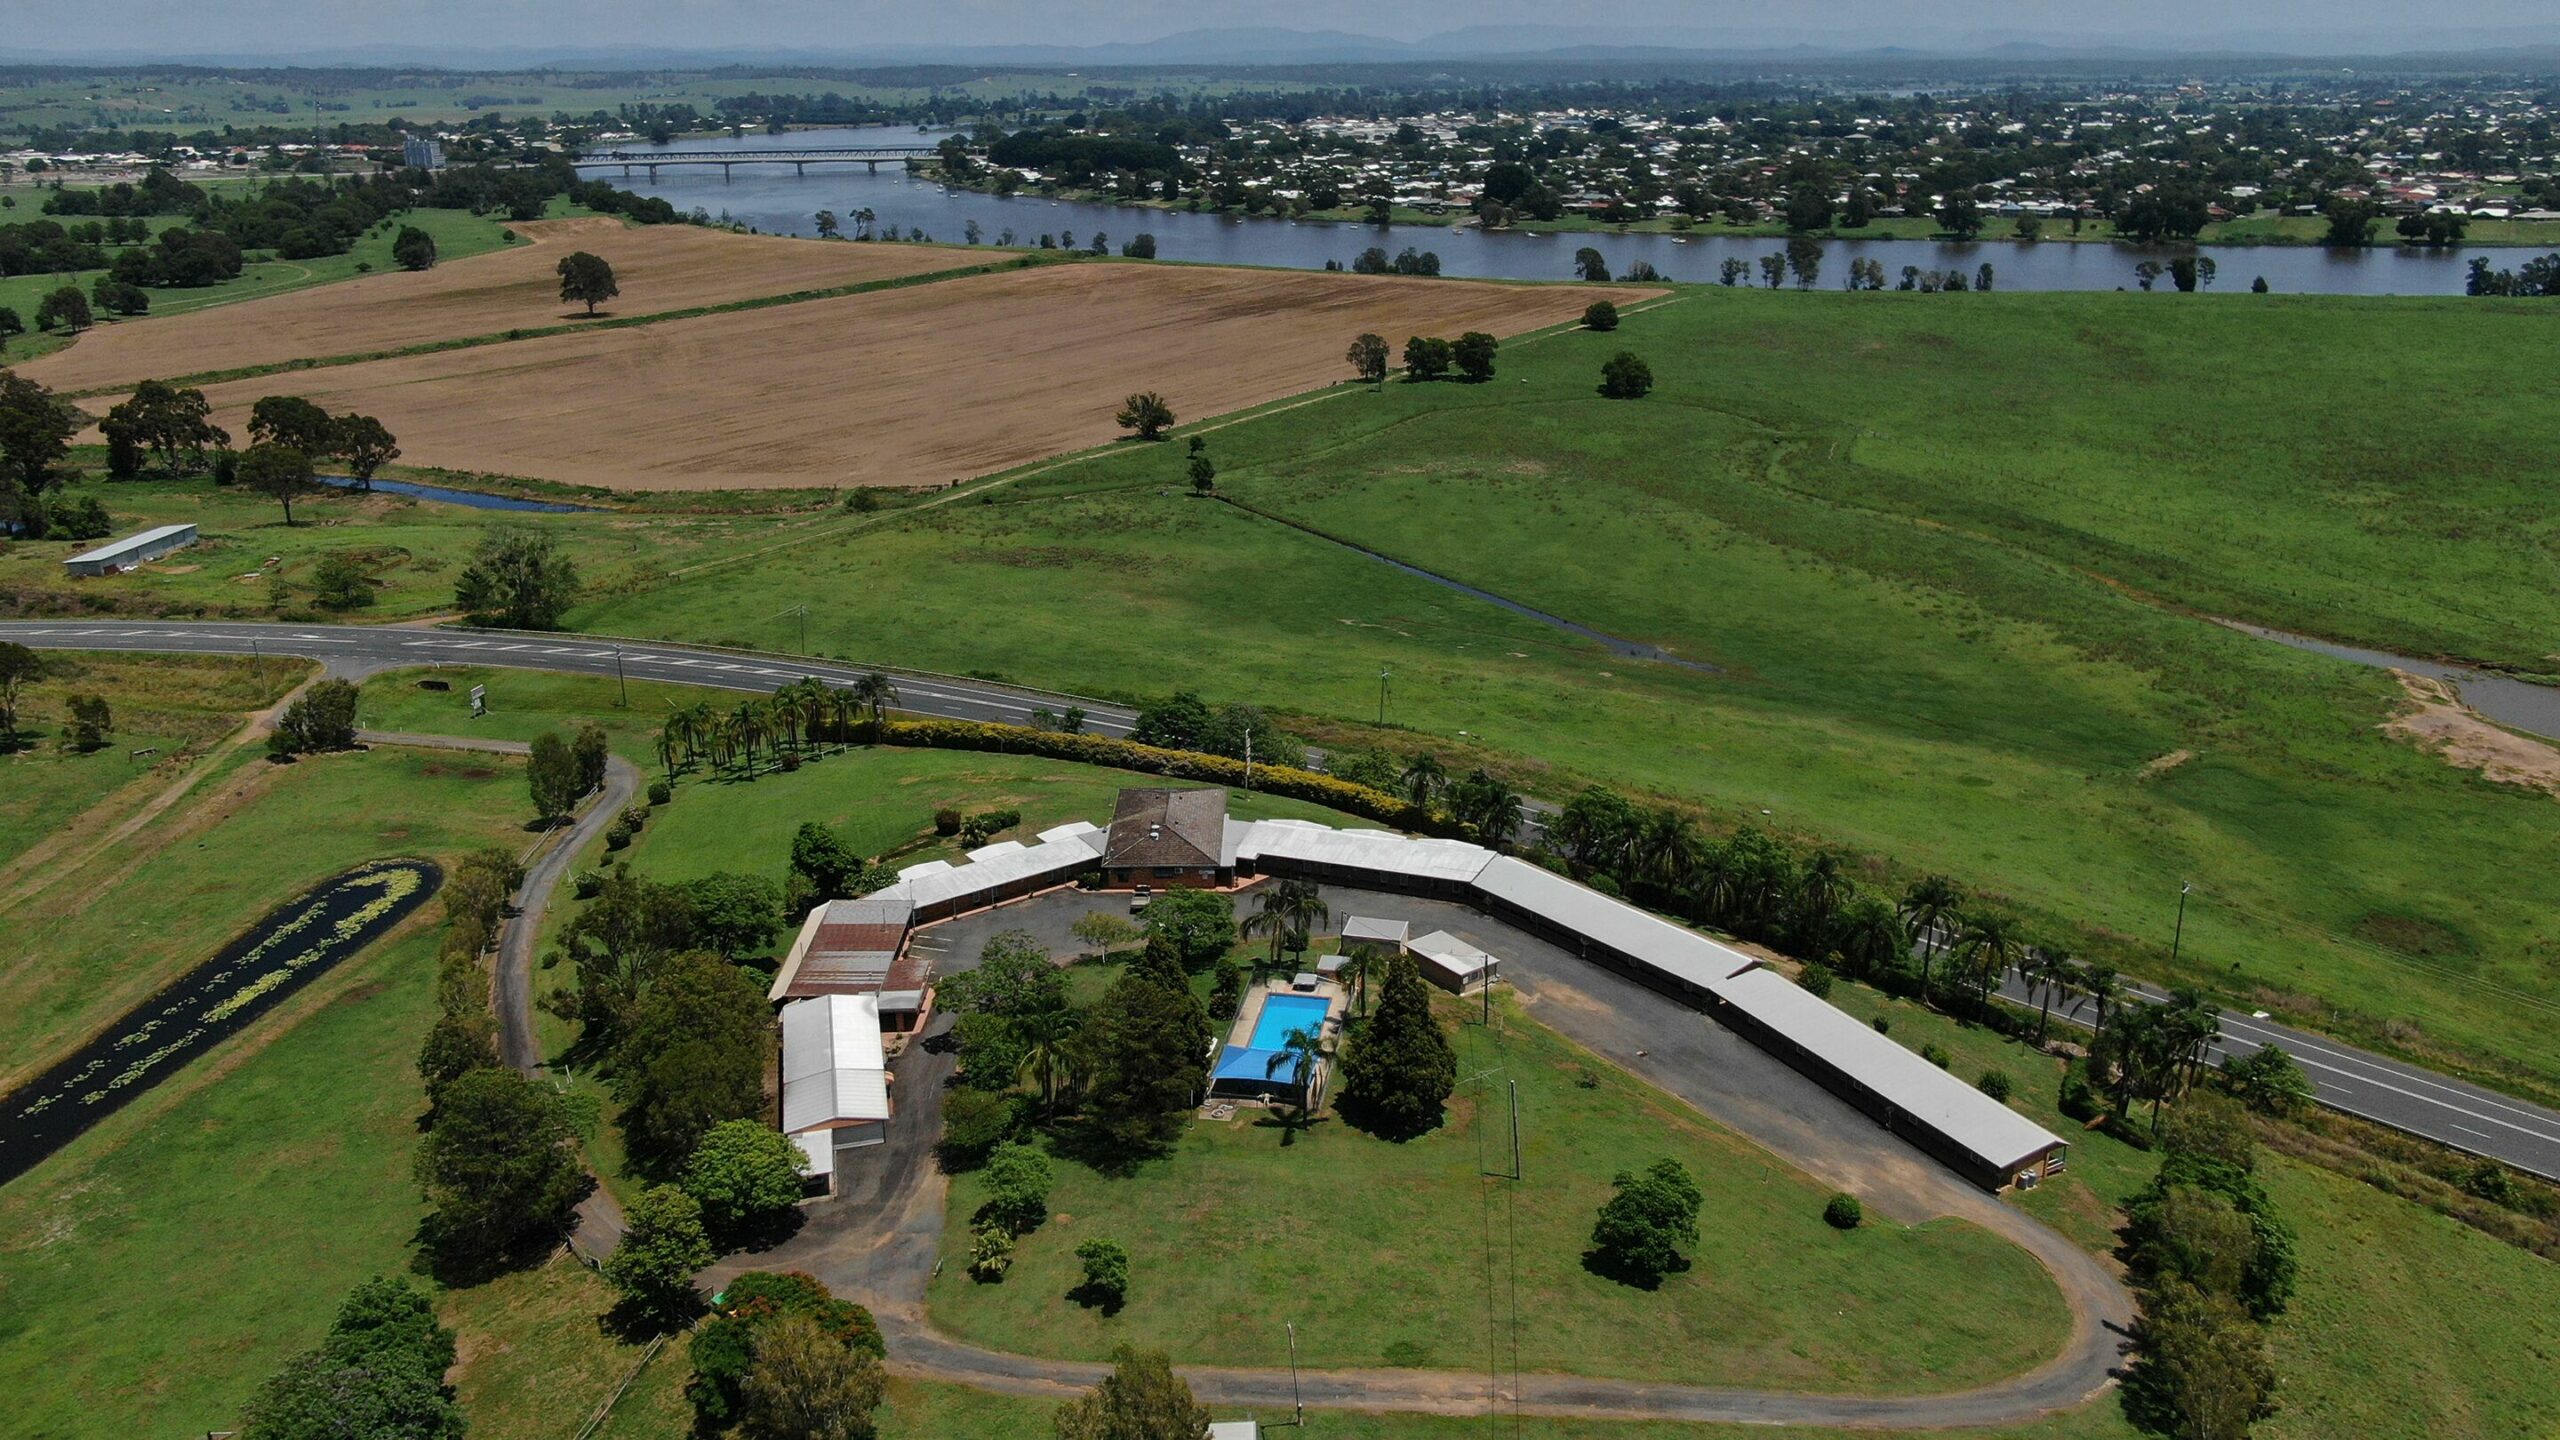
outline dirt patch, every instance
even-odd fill
[[[293,376],[292,390],[329,409],[376,414],[395,432],[410,463],[626,489],[676,490],[858,484],[927,486],[1006,469],[1121,437],[1112,417],[1127,393],[1155,389],[1187,420],[1225,413],[1344,379],[1343,346],[1356,333],[1515,333],[1571,319],[1601,290],[1329,274],[1090,264],[1007,272],[882,292],[312,371]],[[248,406],[278,383],[260,378],[209,387],[219,421],[241,434]]]
[[[2501,729],[2461,705],[2453,688],[2439,680],[2395,669],[2390,672],[2398,680],[2411,703],[2407,710],[2382,725],[2385,731],[2410,740],[2458,768],[2476,770],[2492,781],[2529,787],[2560,797],[2560,748]]]
[[[63,391],[132,383],[146,377],[192,374],[383,350],[576,322],[584,310],[558,300],[557,259],[572,248],[599,254],[613,266],[622,295],[611,307],[616,317],[649,314],[949,269],[986,260],[986,253],[948,247],[847,243],[744,235],[686,225],[625,226],[608,218],[528,223],[513,228],[534,242],[413,272],[383,272],[258,300],[90,330],[71,346],[20,367],[32,377]]]
[[[500,773],[497,769],[484,766],[450,764],[442,762],[429,762],[420,768],[423,776],[441,778],[449,777],[476,780],[494,778]]]
[[[2446,925],[2420,917],[2369,912],[2356,922],[2353,932],[2360,938],[2400,953],[2422,958],[2439,958],[2472,954],[2472,947],[2462,935]]]
[[[2195,758],[2194,752],[2182,748],[2163,754],[2145,763],[2138,772],[2138,778],[2146,780],[2154,779],[2189,762]]]

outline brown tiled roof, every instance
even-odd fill
[[[1102,862],[1105,867],[1216,867],[1220,861],[1226,818],[1226,794],[1222,788],[1179,789],[1133,788],[1120,791]]]

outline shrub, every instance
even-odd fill
[[[1799,975],[1798,984],[1801,989],[1816,998],[1826,998],[1833,986],[1834,976],[1830,968],[1818,963],[1805,965]]]
[[[1824,1210],[1824,1220],[1833,1227],[1844,1231],[1857,1228],[1863,1221],[1862,1203],[1855,1197],[1842,1192],[1831,1197]]]
[[[1993,1099],[2004,1102],[2010,1099],[2014,1089],[2011,1078],[2004,1070],[1992,1069],[1984,1072],[1977,1083],[1977,1088]]]
[[[602,872],[593,870],[579,872],[573,883],[573,897],[580,900],[592,899],[601,892],[605,882],[605,877]]]
[[[1584,328],[1596,332],[1614,331],[1619,325],[1619,313],[1613,302],[1601,300],[1592,303],[1586,310],[1582,318]]]
[[[961,812],[954,807],[942,807],[935,810],[933,817],[933,829],[938,836],[949,837],[959,833],[963,823]]]
[[[647,789],[647,799],[652,806],[661,806],[671,802],[673,794],[673,787],[666,779],[658,779],[651,782]]]
[[[1642,1289],[1655,1289],[1666,1274],[1687,1269],[1690,1262],[1684,1250],[1698,1241],[1697,1218],[1703,1200],[1687,1170],[1676,1161],[1662,1158],[1641,1174],[1621,1172],[1614,1178],[1615,1192],[1599,1211],[1585,1265],[1597,1272]]]
[[[1078,1245],[1075,1254],[1083,1264],[1082,1280],[1075,1293],[1075,1298],[1108,1314],[1118,1311],[1125,1302],[1129,1278],[1128,1256],[1125,1248],[1115,1241],[1095,1237]]]
[[[1030,1145],[1010,1143],[997,1146],[984,1166],[988,1197],[980,1216],[1018,1236],[1034,1229],[1047,1217],[1046,1204],[1053,1178],[1047,1157]]]
[[[1922,1044],[1919,1053],[1924,1059],[1942,1069],[1948,1069],[1951,1064],[1951,1057],[1945,1049],[1933,1042]]]
[[[2090,1082],[2084,1061],[2075,1060],[2066,1069],[2061,1080],[2057,1104],[2061,1114],[2070,1119],[2084,1122],[2094,1119],[2100,1112],[2099,1098]]]
[[[799,753],[795,751],[786,751],[780,756],[779,767],[785,773],[795,772],[801,767],[802,759]]]
[[[1638,399],[1648,394],[1653,384],[1653,376],[1647,363],[1631,352],[1621,352],[1603,365],[1601,382],[1597,392],[1605,399]]]
[[[938,1143],[938,1155],[945,1169],[955,1171],[970,1169],[984,1163],[992,1149],[1012,1135],[1020,1119],[1015,1096],[968,1088],[950,1090],[944,1101],[944,1135]]]
[[[969,1272],[973,1278],[981,1283],[996,1283],[1001,1281],[1013,1261],[1015,1245],[1014,1237],[999,1224],[988,1222],[974,1228]]]
[[[1871,1023],[1875,1032],[1881,1035],[1889,1033],[1890,1025],[1889,1018],[1882,1016],[1876,1016]]]

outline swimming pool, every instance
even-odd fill
[[[1320,1036],[1323,1022],[1330,1008],[1330,1000],[1321,996],[1272,993],[1266,995],[1246,1047],[1253,1050],[1278,1050],[1284,1047],[1290,1031],[1303,1029]]]

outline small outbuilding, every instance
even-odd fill
[[[1346,918],[1340,938],[1341,947],[1347,952],[1360,947],[1391,953],[1404,951],[1410,936],[1410,922],[1359,916]]]
[[[1419,963],[1421,973],[1440,987],[1455,993],[1464,994],[1491,982],[1500,964],[1494,956],[1444,931],[1435,931],[1413,939],[1407,948]]]
[[[829,994],[787,1003],[782,1007],[782,1085],[780,1129],[798,1143],[810,1160],[813,1175],[832,1177],[834,1151],[886,1143],[891,1104],[877,999],[871,995]]]
[[[199,529],[193,522],[160,526],[111,542],[65,560],[66,571],[72,576],[93,577],[125,572],[197,542]]]

